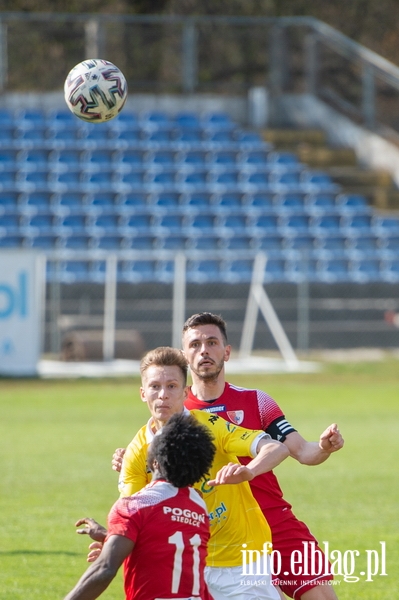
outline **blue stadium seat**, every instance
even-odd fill
[[[37,127],[27,129],[18,127],[15,134],[15,139],[21,140],[25,142],[27,141],[35,143],[42,143],[46,140],[47,136],[47,127],[43,126],[35,126]]]
[[[121,151],[119,155],[118,160],[122,165],[126,165],[141,166],[144,160],[144,152],[140,150],[135,150],[125,150]]]
[[[316,259],[312,258],[308,258],[300,257],[287,260],[286,265],[286,276],[289,281],[292,281],[297,283],[301,281],[313,281],[318,280],[319,276],[317,268],[318,263]]]
[[[15,187],[17,183],[17,177],[19,173],[11,164],[10,167],[4,168],[0,173],[0,190],[6,190],[11,189]]]
[[[15,128],[13,124],[8,124],[4,123],[0,128],[0,144],[12,143],[14,140],[16,136],[16,132]]]
[[[255,193],[247,195],[247,206],[250,208],[259,209],[263,209],[269,211],[274,208],[275,204],[274,199],[274,194],[270,193]]]
[[[329,282],[333,282],[346,281],[350,280],[349,263],[348,259],[342,258],[333,258],[329,259],[321,259],[319,262],[319,278],[324,281]]]
[[[26,227],[36,229],[43,233],[47,233],[51,232],[54,226],[54,220],[53,215],[49,214],[41,213],[28,217]]]
[[[266,232],[270,232],[277,233],[278,224],[279,224],[277,216],[269,214],[262,214],[254,217],[251,225],[253,230],[253,235],[265,235]]]
[[[253,268],[253,259],[236,259],[234,260],[228,260],[225,268],[223,272],[223,279],[230,283],[245,283],[251,281]]]
[[[231,166],[235,166],[237,158],[237,154],[235,151],[223,150],[219,150],[211,153],[210,158],[210,163],[216,165]]]
[[[172,139],[172,135],[170,131],[166,129],[156,129],[156,130],[148,132],[145,138],[146,142],[169,143]]]
[[[191,165],[198,166],[204,166],[207,161],[207,155],[205,151],[197,150],[190,150],[183,152],[179,155],[178,160],[181,164]]]
[[[332,213],[322,213],[319,217],[315,217],[311,223],[312,227],[315,231],[315,235],[321,236],[322,234],[329,235],[333,233],[337,235],[340,231],[341,225],[341,219],[339,215]]]
[[[162,188],[174,187],[176,179],[176,171],[171,169],[169,170],[156,171],[152,172],[148,171],[147,174],[148,184],[157,188],[157,189]]]
[[[373,227],[377,235],[382,236],[380,237],[390,236],[394,234],[397,235],[399,234],[399,217],[394,217],[388,216],[390,217],[375,217],[373,220]]]
[[[105,149],[98,149],[90,151],[85,159],[89,166],[90,164],[97,165],[102,168],[106,166],[110,167],[114,159],[114,151]]]
[[[176,212],[177,213],[170,213],[163,215],[158,218],[157,227],[161,229],[161,230],[165,230],[169,232],[178,232],[182,231],[183,225],[183,215]]]
[[[301,175],[300,172],[292,171],[284,171],[282,172],[274,171],[272,177],[272,181],[275,186],[277,186],[283,190],[286,189],[301,189],[302,185]]]
[[[165,283],[172,283],[174,280],[175,263],[174,260],[161,260],[157,262],[156,271],[156,280]]]
[[[148,281],[156,281],[156,261],[152,260],[144,260],[142,261],[125,261],[121,275],[121,279],[128,282],[135,283],[143,282]]]
[[[23,241],[24,239],[22,235],[17,234],[13,234],[1,235],[1,229],[0,232],[0,248],[13,248],[22,247]]]
[[[242,195],[239,193],[229,192],[231,193],[227,193],[215,194],[213,207],[214,206],[215,210],[228,211],[233,210],[237,211],[243,208],[243,202]]]
[[[110,232],[108,233],[115,232],[119,227],[119,216],[116,214],[110,213],[101,214],[94,218],[93,227],[101,229],[105,232]]]
[[[141,170],[132,170],[131,172],[122,174],[121,183],[126,184],[126,186],[136,188],[142,187],[144,180],[144,172]]]
[[[197,129],[197,130],[201,128],[201,123],[199,118],[197,114],[190,112],[180,112],[175,115],[175,123],[178,128],[185,129]]]
[[[310,223],[310,219],[307,215],[301,214],[290,214],[284,218],[283,224],[285,231],[286,235],[291,235],[300,232],[308,232]]]
[[[238,214],[228,214],[228,215],[220,217],[220,225],[218,225],[229,232],[227,233],[241,234],[245,234],[247,227],[247,219],[246,215]]]
[[[343,223],[343,227],[345,228],[345,233],[350,236],[351,235],[358,235],[363,232],[371,233],[372,217],[371,215],[363,214],[358,214],[346,217]]]
[[[52,250],[56,248],[58,244],[58,237],[53,234],[49,234],[45,235],[40,235],[30,238],[30,247],[37,249],[46,250]]]
[[[266,172],[256,172],[254,173],[249,173],[247,177],[246,181],[250,186],[256,188],[253,193],[256,193],[259,188],[271,188],[272,186],[270,175]]]
[[[148,206],[147,199],[147,194],[138,192],[137,193],[131,192],[133,193],[129,193],[122,195],[119,206],[122,208],[131,209],[137,208],[140,209],[144,208]]]
[[[147,161],[156,165],[169,166],[174,165],[175,159],[175,152],[171,150],[160,150],[156,151],[150,152],[147,158]]]
[[[254,242],[253,238],[247,235],[234,235],[234,236],[226,238],[223,245],[224,249],[228,251],[245,250],[251,250],[254,246]]]
[[[104,142],[106,143],[108,140],[112,139],[113,135],[112,136],[113,131],[108,125],[108,123],[100,123],[96,124],[92,123],[88,123],[82,127],[81,132],[83,139],[89,140],[93,140],[101,143]]]
[[[283,238],[281,235],[268,233],[268,235],[256,238],[254,238],[254,242],[258,250],[266,251],[267,254],[271,256],[281,254],[283,247]]]
[[[151,250],[155,248],[156,238],[152,235],[141,234],[137,233],[137,234],[133,235],[126,240],[126,247],[135,250]]]
[[[67,172],[55,173],[53,174],[54,184],[56,187],[66,191],[68,190],[73,191],[80,187],[82,182],[81,177],[81,170],[68,170]]]
[[[238,143],[242,147],[252,147],[262,145],[264,143],[260,134],[256,132],[244,131],[237,131],[233,137]]]
[[[294,250],[304,251],[309,252],[313,251],[315,248],[315,242],[314,237],[308,234],[304,234],[299,232],[295,232],[294,235],[290,236],[286,238],[286,245],[287,249]]]
[[[305,200],[304,195],[296,193],[289,193],[283,194],[278,198],[276,205],[277,207],[286,211],[293,211],[298,212],[302,210],[303,211],[305,207]]]
[[[67,215],[60,218],[60,226],[61,230],[66,230],[66,233],[70,232],[71,233],[79,232],[80,233],[85,231],[86,225],[86,217],[81,214],[72,213]]]
[[[337,209],[336,198],[336,194],[320,193],[314,193],[307,196],[306,202],[306,206],[309,212],[315,213],[319,213],[326,211],[331,213]]]
[[[218,189],[222,187],[227,189],[236,188],[239,182],[239,173],[235,170],[226,170],[221,172],[213,172],[212,177],[212,184]]]
[[[115,208],[116,202],[115,196],[117,196],[112,192],[95,192],[87,197],[87,206],[96,207],[100,209],[104,209],[108,212]]]
[[[157,110],[153,110],[145,113],[141,115],[141,121],[143,126],[153,126],[157,128],[171,128],[173,124],[171,118],[167,112]]]
[[[371,209],[368,205],[367,199],[365,196],[358,194],[338,194],[336,201],[337,206],[341,212],[349,212],[356,211],[356,213],[369,211]]]
[[[152,226],[152,218],[150,214],[141,212],[143,213],[132,214],[128,218],[126,224],[127,232],[125,233],[129,234],[129,232],[136,231],[139,233],[144,233],[144,232],[148,233]]]
[[[287,167],[297,167],[300,163],[298,157],[295,153],[283,151],[273,151],[268,153],[268,157],[267,159],[270,164],[282,166]]]
[[[67,208],[71,208],[74,210],[81,208],[83,208],[84,200],[84,194],[77,192],[66,192],[60,194],[56,197],[58,201],[59,206]]]
[[[194,171],[186,173],[181,173],[181,183],[184,188],[204,188],[207,184],[208,181],[207,176],[208,175],[207,171],[200,170]]]
[[[195,210],[204,209],[208,209],[211,203],[211,197],[209,193],[203,192],[191,192],[193,193],[184,194],[182,198],[182,205],[186,208]]]
[[[379,249],[378,238],[372,235],[363,235],[356,237],[348,238],[348,247],[349,251],[355,254],[366,254],[371,255],[376,253]]]
[[[165,193],[160,193],[156,195],[153,202],[155,206],[160,207],[164,207],[177,208],[180,204],[180,198],[179,194],[171,192],[163,192]]]
[[[286,278],[285,264],[285,260],[281,258],[276,258],[272,257],[268,259],[266,265],[264,279],[265,282],[278,281],[284,281]]]
[[[157,248],[164,250],[182,250],[186,249],[188,244],[188,240],[186,236],[174,234],[175,235],[171,235],[159,236],[157,239]]]
[[[62,263],[61,274],[61,280],[65,283],[70,283],[88,281],[90,280],[90,264],[88,261],[76,260],[69,260]]]
[[[219,282],[222,275],[222,268],[221,261],[217,260],[189,260],[187,263],[187,281],[191,283]]]
[[[5,211],[12,211],[16,210],[18,202],[19,194],[16,192],[0,192],[0,210]]]
[[[136,113],[125,108],[117,117],[113,119],[112,123],[114,127],[118,127],[123,128],[127,126],[131,126],[134,124],[138,125],[138,117]]]
[[[201,143],[203,139],[202,131],[199,129],[177,129],[172,133],[172,137],[171,139],[175,142],[187,144],[190,143]]]
[[[0,216],[0,233],[4,235],[11,234],[15,234],[19,232],[20,222],[19,215],[14,213],[7,213]]]
[[[399,256],[399,234],[397,235],[387,236],[383,238],[379,238],[379,242],[381,245],[381,252],[390,257]],[[1,204],[1,196],[0,198],[0,206]]]
[[[97,248],[104,250],[120,250],[123,246],[123,242],[124,238],[120,235],[103,235],[97,239]]]
[[[399,283],[399,260],[397,259],[387,260],[383,267],[382,273],[382,278],[386,281],[393,283]]]
[[[128,144],[135,144],[141,140],[141,131],[138,126],[134,125],[118,130],[115,130],[115,139],[125,142]]]
[[[222,241],[220,237],[216,234],[213,235],[208,233],[205,235],[200,235],[190,238],[190,248],[197,250],[216,250],[220,249],[222,245]]]
[[[364,259],[352,260],[351,265],[351,275],[354,280],[358,282],[363,283],[381,280],[381,265],[379,259],[365,258]]]
[[[32,192],[24,195],[24,205],[21,201],[21,205],[25,208],[26,207],[34,207],[43,212],[48,212],[52,205],[52,201],[53,195],[49,192]]]
[[[87,234],[73,235],[73,234],[69,236],[64,238],[63,243],[63,248],[71,250],[86,250],[92,247],[93,243],[92,242],[92,238]]]
[[[188,224],[188,229],[194,230],[192,233],[196,236],[195,231],[200,232],[211,232],[215,228],[216,224],[216,219],[215,215],[208,213],[195,214],[189,221]]]
[[[320,237],[315,237],[315,244],[319,251],[326,253],[332,256],[340,255],[347,251],[347,245],[346,236],[339,234],[334,234],[332,235],[324,235]]]
[[[327,173],[320,171],[304,171],[302,178],[305,185],[310,186],[314,189],[318,191],[328,190],[333,189],[339,190],[339,186],[334,183],[331,178]]]
[[[114,171],[103,168],[99,171],[91,173],[87,173],[86,178],[87,176],[86,182],[90,189],[113,189],[115,181],[114,175]]]
[[[9,149],[1,149],[0,147],[0,170],[1,170],[6,166],[10,167],[14,165],[14,164],[17,160],[17,154],[18,156],[17,150]]]
[[[82,151],[78,149],[61,149],[53,152],[52,156],[52,160],[57,163],[71,167],[78,167],[80,163],[82,155]]]
[[[21,170],[19,173],[18,178],[20,181],[19,185],[25,187],[32,189],[47,189],[49,182],[49,177],[50,173],[47,168],[42,168],[38,170],[23,173]]]
[[[208,142],[220,144],[218,143],[231,143],[235,141],[234,135],[233,131],[227,130],[208,130],[206,133],[206,141]]]
[[[228,114],[224,112],[211,112],[204,115],[202,120],[202,124],[204,128],[227,129],[233,129],[235,125]]]
[[[34,168],[38,166],[41,167],[47,166],[50,161],[50,150],[43,148],[33,148],[23,151],[19,152],[18,157],[18,161],[23,164],[20,165],[23,166]],[[0,159],[1,161],[1,154]]]
[[[246,151],[242,152],[238,159],[244,169],[247,166],[264,166],[268,164],[269,158],[269,150],[262,150],[254,150]]]

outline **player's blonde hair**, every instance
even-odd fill
[[[140,363],[140,371],[142,378],[147,370],[150,366],[177,366],[181,371],[183,379],[184,385],[186,385],[187,381],[188,364],[186,359],[181,350],[174,348],[165,346],[156,348],[148,352],[142,359]]]

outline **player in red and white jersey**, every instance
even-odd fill
[[[336,424],[332,424],[321,434],[319,442],[307,442],[287,420],[283,412],[274,400],[263,391],[240,388],[225,382],[224,363],[229,359],[231,348],[227,341],[226,324],[220,316],[209,313],[201,313],[188,318],[183,329],[183,350],[189,363],[193,383],[185,404],[188,409],[199,409],[214,413],[238,425],[249,428],[265,430],[271,437],[284,443],[289,449],[291,456],[303,464],[314,465],[322,463],[334,452],[342,448],[344,442]],[[297,600],[336,600],[337,596],[331,586],[320,584],[334,578],[324,567],[325,557],[317,545],[317,541],[304,523],[298,520],[293,513],[290,505],[283,497],[283,493],[273,472],[267,472],[250,482],[252,492],[263,512],[271,528],[272,533],[273,549],[278,551],[282,559],[280,575],[276,581],[286,595]],[[316,557],[322,557],[320,566],[317,559],[313,575],[311,567],[311,552],[306,553],[309,561],[307,571],[309,575],[296,576],[292,573],[291,560],[292,553],[296,550],[305,556],[304,545],[320,550],[320,554],[314,553]],[[247,458],[240,458],[241,463],[245,464]]]
[[[108,586],[124,561],[124,581],[126,600],[212,600],[205,583],[204,573],[209,535],[209,519],[204,501],[192,485],[209,472],[216,451],[211,433],[193,417],[182,413],[173,415],[160,434],[155,437],[148,454],[148,464],[154,473],[154,480],[144,488],[132,496],[119,499],[112,508],[108,517],[108,530],[101,554],[89,568],[72,591],[66,596],[65,600],[91,600],[98,597]]]

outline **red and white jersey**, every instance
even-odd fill
[[[124,561],[124,575],[126,600],[186,599],[199,600],[210,600],[210,596],[204,580],[204,573],[209,535],[209,522],[206,506],[199,494],[192,488],[177,488],[162,480],[156,480],[132,496],[118,499],[108,515],[108,537],[112,535],[120,535],[128,538],[135,543],[133,551]]]
[[[275,401],[263,391],[254,389],[248,389],[235,386],[226,382],[224,390],[220,397],[211,401],[203,401],[196,398],[190,390],[185,406],[190,410],[198,409],[217,414],[226,420],[249,429],[262,429],[271,435],[273,439],[284,441],[286,435],[295,430],[286,420],[282,411]],[[292,516],[291,506],[283,497],[283,493],[273,472],[269,472],[255,478],[250,482],[251,490],[266,518],[273,532],[273,527]],[[242,464],[247,464],[252,459],[244,457],[238,458]]]

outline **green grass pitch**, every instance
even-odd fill
[[[1,485],[0,504],[0,600],[61,600],[73,586],[86,568],[87,538],[74,534],[74,523],[79,517],[92,516],[104,524],[108,510],[117,496],[117,476],[109,466],[114,448],[127,444],[147,418],[147,409],[138,396],[139,379],[80,381],[0,380],[0,408]],[[323,429],[336,420],[346,440],[346,448],[319,467],[305,467],[290,459],[276,469],[286,497],[293,504],[295,513],[308,524],[320,542],[329,541],[330,549],[339,550],[349,572],[351,555],[348,550],[356,550],[354,574],[361,578],[358,583],[347,583],[338,575],[335,589],[340,600],[359,599],[372,600],[399,597],[399,579],[396,572],[399,559],[397,460],[399,447],[399,362],[391,360],[382,363],[328,366],[323,373],[307,375],[230,376],[235,384],[264,389],[284,408],[287,417],[307,439],[316,440]],[[368,582],[359,573],[366,570],[366,551],[378,550],[381,570],[381,541],[386,543],[386,575],[377,574]],[[109,600],[123,600],[122,581],[120,573],[102,597]],[[370,560],[376,555],[369,551]]]

